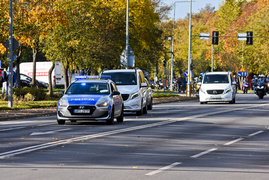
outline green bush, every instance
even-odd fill
[[[32,87],[34,88],[25,87],[20,89],[19,88],[15,88],[13,89],[14,95],[16,95],[18,97],[22,97],[24,99],[26,98],[27,100],[32,99],[36,100],[34,101],[45,100],[46,96],[46,91],[42,88]],[[32,95],[33,97],[30,96]]]

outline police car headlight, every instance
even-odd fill
[[[63,107],[67,107],[69,104],[67,99],[65,98],[61,98],[58,103],[59,105],[59,106]]]
[[[107,97],[103,97],[99,99],[96,104],[98,107],[107,107],[109,105],[110,99]]]
[[[231,91],[231,88],[229,88],[225,90],[224,93],[225,94]]]
[[[131,95],[131,99],[133,99],[139,96],[139,92],[136,92]]]

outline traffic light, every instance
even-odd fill
[[[213,31],[212,34],[212,44],[217,45],[218,45],[219,35],[219,31]]]
[[[194,68],[194,64],[192,62],[190,65],[190,70],[192,71]]]
[[[253,45],[253,32],[251,31],[247,31],[247,40],[246,44],[249,45]]]

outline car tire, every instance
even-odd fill
[[[145,107],[143,109],[143,114],[147,114],[147,109],[148,111],[147,106],[146,104]]]
[[[153,104],[152,99],[151,97],[151,101],[149,105],[148,106],[148,110],[152,110],[153,106],[152,102]]]
[[[141,116],[143,113],[143,103],[141,103],[141,109],[138,111],[136,111],[136,115]]]
[[[57,120],[58,124],[60,125],[64,125],[65,124],[65,120]]]
[[[112,107],[111,115],[109,119],[106,120],[106,122],[108,125],[112,125],[114,122],[114,107]]]
[[[200,104],[207,104],[207,102],[200,102]]]
[[[117,121],[118,123],[122,123],[124,119],[124,117],[123,113],[124,109],[122,105],[121,115],[117,118]]]

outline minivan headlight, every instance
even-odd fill
[[[131,95],[131,99],[137,98],[139,96],[139,92],[136,92]]]
[[[202,88],[200,88],[200,91],[205,94],[206,93],[204,89]]]
[[[224,93],[225,94],[231,91],[231,88],[229,88],[225,90]]]

